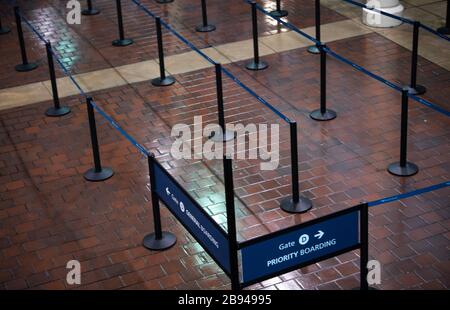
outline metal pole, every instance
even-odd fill
[[[127,46],[133,43],[133,39],[125,39],[124,29],[123,22],[122,11],[121,4],[121,0],[116,0],[117,17],[118,21],[119,39],[115,40],[111,43],[115,46]]]
[[[368,290],[368,284],[367,280],[368,270],[367,266],[368,262],[369,241],[368,238],[368,204],[364,203],[361,207],[360,212],[360,242],[361,246],[360,251],[360,290]]]
[[[37,68],[39,66],[35,63],[29,63],[26,51],[25,42],[23,34],[22,21],[20,12],[20,8],[17,6],[15,6],[14,9],[15,18],[17,29],[19,43],[21,52],[22,64],[16,65],[15,67],[16,71],[21,72],[26,72],[31,71]]]
[[[0,35],[6,34],[10,32],[12,30],[8,27],[3,27],[1,19],[1,16],[0,19]]]
[[[388,167],[388,171],[393,174],[399,176],[410,176],[416,174],[418,171],[418,167],[414,164],[407,161],[407,143],[408,121],[408,94],[409,88],[406,87],[402,89],[401,117],[401,126],[400,149],[400,161],[389,165]]]
[[[175,82],[174,78],[170,76],[166,76],[165,72],[164,51],[163,46],[163,42],[162,29],[160,16],[155,18],[157,37],[158,53],[159,59],[160,77],[156,78],[152,80],[152,84],[155,86],[168,86],[174,84]]]
[[[253,41],[254,58],[252,62],[248,64],[247,64],[246,68],[250,70],[262,70],[267,68],[268,66],[267,64],[259,59],[259,53],[258,34],[257,15],[257,11],[256,2],[251,2],[252,21]]]
[[[320,42],[321,40],[321,21],[320,4],[320,0],[315,0],[315,36],[316,40]],[[319,47],[318,49],[317,45],[313,45],[307,48],[308,52],[312,53],[313,54],[319,54],[320,52]]]
[[[65,115],[71,112],[68,107],[61,107],[60,105],[58,91],[55,71],[53,57],[52,47],[50,42],[46,42],[46,49],[48,64],[50,78],[52,91],[53,100],[54,106],[46,110],[46,115],[52,117],[57,117]]]
[[[276,10],[270,12],[270,14],[271,16],[279,18],[284,17],[288,15],[288,12],[286,10],[282,10],[281,7],[281,2],[280,0],[276,0]]]
[[[415,21],[413,25],[413,30],[412,51],[411,74],[411,79],[410,83],[409,92],[411,94],[420,95],[425,93],[427,89],[423,86],[419,85],[417,85],[417,72],[418,54],[419,32],[420,27],[420,23],[419,21]]]
[[[226,202],[227,228],[229,245],[230,261],[231,284],[232,290],[240,290],[240,285],[238,263],[238,246],[237,242],[236,221],[235,215],[234,194],[233,176],[232,167],[232,160],[224,156],[224,168],[225,188]]]
[[[297,123],[294,121],[290,121],[290,132],[291,154],[292,195],[292,197],[286,198],[282,200],[280,205],[281,209],[287,212],[292,213],[303,213],[307,211],[312,208],[312,203],[307,197],[300,196],[299,189],[299,183],[298,150],[297,127]]]
[[[93,100],[91,97],[87,97],[86,100],[87,109],[89,124],[91,141],[92,149],[94,164],[94,168],[89,169],[85,172],[84,177],[86,180],[96,182],[103,181],[112,177],[114,173],[111,168],[103,167],[102,169],[101,163],[99,146],[97,134],[97,129],[96,125],[95,114],[93,106]]]
[[[437,31],[442,34],[446,34],[446,35],[450,34],[450,1],[448,0],[447,1],[446,18],[445,26],[438,28]]]
[[[337,115],[335,111],[327,109],[326,102],[326,54],[325,45],[321,45],[318,46],[320,53],[320,109],[314,111],[309,114],[311,118],[317,121],[326,121],[334,119]]]
[[[82,15],[90,16],[92,15],[96,15],[100,13],[100,11],[94,8],[93,7],[92,0],[87,0],[87,9],[85,9],[82,11]]]
[[[221,129],[221,133],[214,132],[212,136],[210,137],[212,141],[219,142],[223,142],[233,140],[235,136],[233,132],[226,129],[225,119],[224,106],[223,91],[222,72],[222,68],[221,64],[215,63],[216,83],[217,95],[218,113],[218,117],[219,125]]]
[[[214,25],[210,24],[208,24],[207,9],[206,0],[201,0],[202,18],[202,24],[196,27],[196,31],[199,32],[210,32],[215,30],[216,28]]]
[[[156,159],[152,153],[151,155],[147,156],[149,173],[151,192],[152,208],[153,212],[154,228],[154,232],[149,234],[145,236],[143,242],[143,246],[151,250],[164,250],[169,248],[173,246],[176,242],[176,236],[169,232],[162,231],[161,219],[160,210],[159,199],[158,195],[156,191],[156,184],[157,180],[155,174]]]

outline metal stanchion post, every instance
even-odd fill
[[[197,26],[196,29],[197,32],[210,32],[215,30],[216,28],[214,25],[210,24],[208,24],[207,9],[206,0],[201,0],[202,18],[202,24]]]
[[[315,39],[320,42],[321,40],[321,29],[320,4],[320,0],[315,0]],[[311,53],[314,54],[320,54],[320,51],[317,45],[311,45],[313,46],[309,46],[307,50]]]
[[[423,86],[417,84],[417,72],[418,54],[419,32],[420,27],[420,23],[419,21],[415,21],[413,25],[413,32],[412,51],[411,74],[411,78],[410,85],[408,89],[409,90],[409,94],[420,95],[425,93],[427,89]]]
[[[149,172],[151,191],[151,196],[153,212],[154,228],[154,233],[151,233],[145,236],[143,240],[143,246],[148,249],[153,250],[164,250],[169,248],[173,246],[176,242],[176,236],[170,232],[162,231],[159,200],[158,194],[154,191],[156,179],[154,173],[154,161],[156,160],[153,155],[149,155],[147,159],[148,159]]]
[[[46,50],[48,62],[49,71],[51,83],[52,92],[54,107],[48,108],[45,114],[51,117],[59,117],[67,114],[71,112],[70,108],[65,106],[60,106],[59,98],[58,93],[56,77],[54,65],[52,48],[50,42],[46,42]]]
[[[257,16],[257,9],[256,4],[257,3],[253,2],[251,4],[252,20],[253,40],[254,58],[252,62],[246,65],[246,68],[250,70],[263,70],[267,68],[268,64],[260,60],[259,55],[258,33]]]
[[[2,25],[1,16],[0,18],[0,35],[6,34],[10,32],[11,30],[10,28]]]
[[[361,207],[360,214],[360,241],[361,245],[360,254],[360,290],[368,290],[368,284],[367,280],[368,268],[367,269],[368,259],[369,244],[368,235],[368,204],[364,203]]]
[[[220,128],[220,133],[214,132],[210,138],[212,140],[216,142],[224,142],[233,140],[235,137],[235,132],[226,129],[225,119],[224,112],[223,86],[222,77],[222,68],[221,64],[215,64],[216,82],[217,95],[218,111],[218,116]]]
[[[276,10],[271,11],[270,14],[271,16],[279,18],[284,17],[288,15],[288,12],[286,10],[282,10],[281,7],[281,0],[276,0]]]
[[[15,19],[16,23],[19,42],[21,52],[22,64],[16,65],[15,67],[16,71],[21,72],[26,72],[31,71],[37,68],[39,64],[35,63],[29,63],[26,51],[24,36],[23,37],[22,21],[19,7],[15,6],[17,7],[14,7]]]
[[[93,0],[87,0],[87,8],[81,11],[82,15],[90,16],[92,15],[96,15],[100,13],[101,12],[97,9],[93,8],[92,1]]]
[[[224,173],[225,185],[226,207],[228,241],[229,243],[230,267],[230,274],[231,284],[232,290],[240,290],[240,285],[238,263],[238,246],[237,242],[236,221],[235,215],[234,192],[233,178],[232,167],[232,160],[224,156]]]
[[[401,127],[400,150],[400,161],[393,163],[388,166],[388,171],[392,174],[398,176],[412,176],[418,172],[418,167],[413,163],[407,161],[407,142],[408,120],[408,88],[404,87],[402,91],[401,117]]]
[[[95,167],[88,170],[84,173],[84,178],[89,181],[95,182],[102,181],[106,180],[113,176],[114,173],[112,169],[107,167],[102,167],[101,163],[99,145],[98,141],[96,124],[95,115],[94,109],[92,105],[92,101],[93,101],[91,97],[87,97],[86,99],[88,118],[89,122],[90,134],[92,147],[94,166]]]
[[[292,185],[292,197],[289,197],[281,201],[280,207],[283,210],[290,213],[304,213],[312,208],[312,202],[306,197],[300,196],[299,189],[299,180],[298,153],[297,124],[294,120],[290,124],[290,132],[291,154],[291,163]]]
[[[115,40],[112,42],[113,46],[117,46],[121,47],[130,45],[135,42],[131,39],[127,39],[125,38],[123,22],[122,11],[121,4],[121,0],[116,0],[117,17],[118,21],[119,37],[119,39]]]
[[[450,0],[447,0],[446,17],[446,19],[445,26],[438,28],[437,31],[438,32],[441,34],[445,34],[446,35],[450,34]]]
[[[320,109],[315,110],[310,113],[311,118],[317,121],[327,121],[336,118],[337,114],[334,110],[327,109],[326,104],[326,56],[325,45],[319,45],[320,55]]]
[[[163,44],[163,40],[161,22],[160,16],[155,18],[156,25],[157,39],[158,49],[159,61],[160,73],[160,77],[154,79],[150,82],[155,86],[169,86],[175,83],[175,79],[171,76],[166,76],[165,69],[164,55]]]

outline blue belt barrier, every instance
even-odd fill
[[[443,188],[450,186],[450,181],[448,181],[441,183],[437,184],[427,187],[419,189],[406,193],[392,196],[377,200],[370,202],[368,202],[368,206],[371,207],[403,199],[413,196],[419,195],[424,193],[429,192]]]

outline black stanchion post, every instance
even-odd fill
[[[158,49],[159,61],[160,73],[160,77],[154,79],[150,82],[155,86],[169,86],[175,83],[175,79],[171,76],[166,76],[165,69],[164,57],[163,42],[162,30],[160,17],[156,17],[155,19],[156,25],[157,39]]]
[[[364,203],[361,207],[360,212],[360,242],[361,246],[360,251],[360,290],[368,290],[368,284],[367,280],[368,268],[367,269],[368,259],[369,244],[368,235],[368,204]]]
[[[409,89],[409,94],[420,95],[425,93],[426,92],[426,88],[425,87],[421,85],[417,85],[417,72],[418,54],[419,32],[420,27],[420,23],[419,21],[415,21],[413,25],[413,30],[412,51],[411,74],[411,79]]]
[[[290,213],[304,213],[312,208],[312,202],[306,197],[300,196],[299,183],[298,150],[297,127],[297,123],[294,121],[290,121],[290,132],[291,154],[291,163],[292,185],[292,197],[289,197],[281,201],[280,207],[283,210]]]
[[[259,55],[258,33],[257,15],[257,11],[256,2],[253,1],[251,4],[252,19],[253,41],[254,54],[254,58],[252,62],[246,65],[246,68],[250,70],[263,70],[267,68],[268,64],[263,61],[260,60]]]
[[[149,175],[150,179],[151,194],[152,206],[153,210],[154,228],[154,232],[149,234],[144,237],[143,242],[143,246],[148,249],[153,250],[164,250],[169,248],[173,246],[176,242],[176,236],[170,232],[162,231],[159,200],[158,194],[154,191],[156,179],[154,173],[154,165],[156,165],[154,156],[153,154],[148,156]]]
[[[164,4],[170,3],[174,1],[175,0],[156,0],[157,3]]]
[[[54,65],[52,48],[50,42],[46,42],[46,50],[51,84],[53,99],[54,106],[46,110],[46,115],[52,117],[59,117],[67,114],[71,112],[70,108],[65,106],[60,106],[59,98],[58,93],[56,77]]]
[[[224,172],[225,186],[226,206],[227,224],[228,240],[229,244],[230,266],[230,272],[231,284],[232,290],[240,290],[240,285],[238,263],[238,249],[236,227],[234,196],[233,171],[232,173],[232,160],[224,156]]]
[[[216,28],[214,25],[210,24],[208,24],[207,9],[206,0],[201,0],[202,18],[202,24],[197,26],[196,29],[197,32],[210,32],[215,30]]]
[[[400,162],[391,163],[388,167],[388,171],[392,174],[398,176],[412,176],[418,172],[418,167],[413,163],[407,161],[407,143],[408,121],[408,89],[406,86],[402,91],[401,117],[401,127],[400,150]]]
[[[10,28],[2,25],[1,16],[0,18],[0,35],[6,34],[10,32],[11,30]]]
[[[315,110],[310,113],[311,118],[317,121],[327,121],[336,118],[337,114],[335,111],[326,108],[326,103],[326,56],[325,45],[322,44],[318,46],[320,53],[320,109]]]
[[[445,34],[446,35],[450,34],[450,0],[447,0],[446,18],[445,26],[438,28],[437,31],[438,32],[441,34]]]
[[[216,82],[217,95],[218,111],[218,115],[219,123],[221,130],[220,134],[214,131],[210,139],[217,142],[223,142],[233,140],[235,137],[235,133],[232,131],[226,129],[224,109],[223,89],[222,74],[222,68],[221,64],[215,64]]]
[[[276,0],[276,10],[271,11],[270,14],[271,16],[279,18],[284,17],[288,15],[288,12],[286,10],[282,10],[281,7],[281,0]]]
[[[320,0],[315,0],[315,39],[320,42],[321,40],[321,29],[320,4]],[[311,53],[314,54],[320,54],[320,51],[317,45],[311,45],[313,46],[309,46],[307,50]]]
[[[89,123],[90,133],[92,148],[94,167],[88,170],[84,173],[84,178],[89,181],[95,182],[102,181],[106,180],[113,176],[114,173],[112,169],[107,167],[102,167],[101,163],[99,145],[98,141],[97,132],[94,109],[92,105],[92,101],[93,101],[91,97],[87,97],[86,100],[88,117]]]
[[[87,8],[81,11],[82,15],[90,16],[92,15],[96,15],[100,13],[101,12],[97,9],[93,8],[92,0],[87,0]]]
[[[118,21],[119,37],[119,39],[115,40],[112,42],[113,46],[119,46],[119,47],[131,45],[133,43],[134,43],[132,39],[127,39],[125,38],[123,22],[122,11],[121,4],[121,0],[116,0],[117,17]]]
[[[21,53],[22,60],[22,64],[16,65],[15,67],[16,71],[21,72],[26,72],[31,71],[37,68],[39,66],[35,63],[29,63],[26,51],[24,36],[23,37],[22,21],[19,7],[15,6],[17,7],[14,7],[15,19],[16,23],[19,42]]]

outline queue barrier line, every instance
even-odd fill
[[[231,79],[247,92],[254,97],[287,123],[291,123],[290,119],[261,97],[259,96],[252,90],[236,77],[229,71],[222,66],[222,71]],[[213,65],[218,64],[185,38],[174,29],[171,26],[161,19],[161,24],[174,35],[178,38],[189,47],[200,55]],[[134,3],[142,10],[155,19],[157,18],[157,16],[137,0],[130,0]]]
[[[359,7],[367,9],[388,17],[399,20],[405,23],[412,25],[416,22],[415,21],[407,18],[398,16],[378,9],[374,7],[366,6],[368,5],[364,4],[351,0],[341,0],[343,1]],[[420,22],[420,26],[425,30],[437,36],[438,36],[447,41],[450,41],[450,37],[447,36],[439,33],[435,30],[428,26],[421,23]]]
[[[399,86],[375,74],[343,57],[332,51],[329,47],[325,47],[325,51],[339,60],[353,67],[359,71],[364,73],[369,76],[400,92],[402,91],[402,87]],[[276,20],[290,29],[300,34],[318,45],[324,45],[323,43],[310,36],[303,32],[293,25],[278,18],[273,16],[258,4],[256,4],[257,9],[266,15]],[[433,109],[438,112],[450,117],[450,112],[439,106],[424,99],[412,94],[408,94],[408,98],[409,97],[422,104]],[[247,0],[243,0],[248,3],[250,3],[253,1]]]
[[[383,204],[392,202],[418,195],[429,192],[433,191],[450,186],[450,181],[440,183],[423,188],[414,190],[413,191],[384,198],[369,202],[368,201],[368,206],[370,207],[377,206]]]

